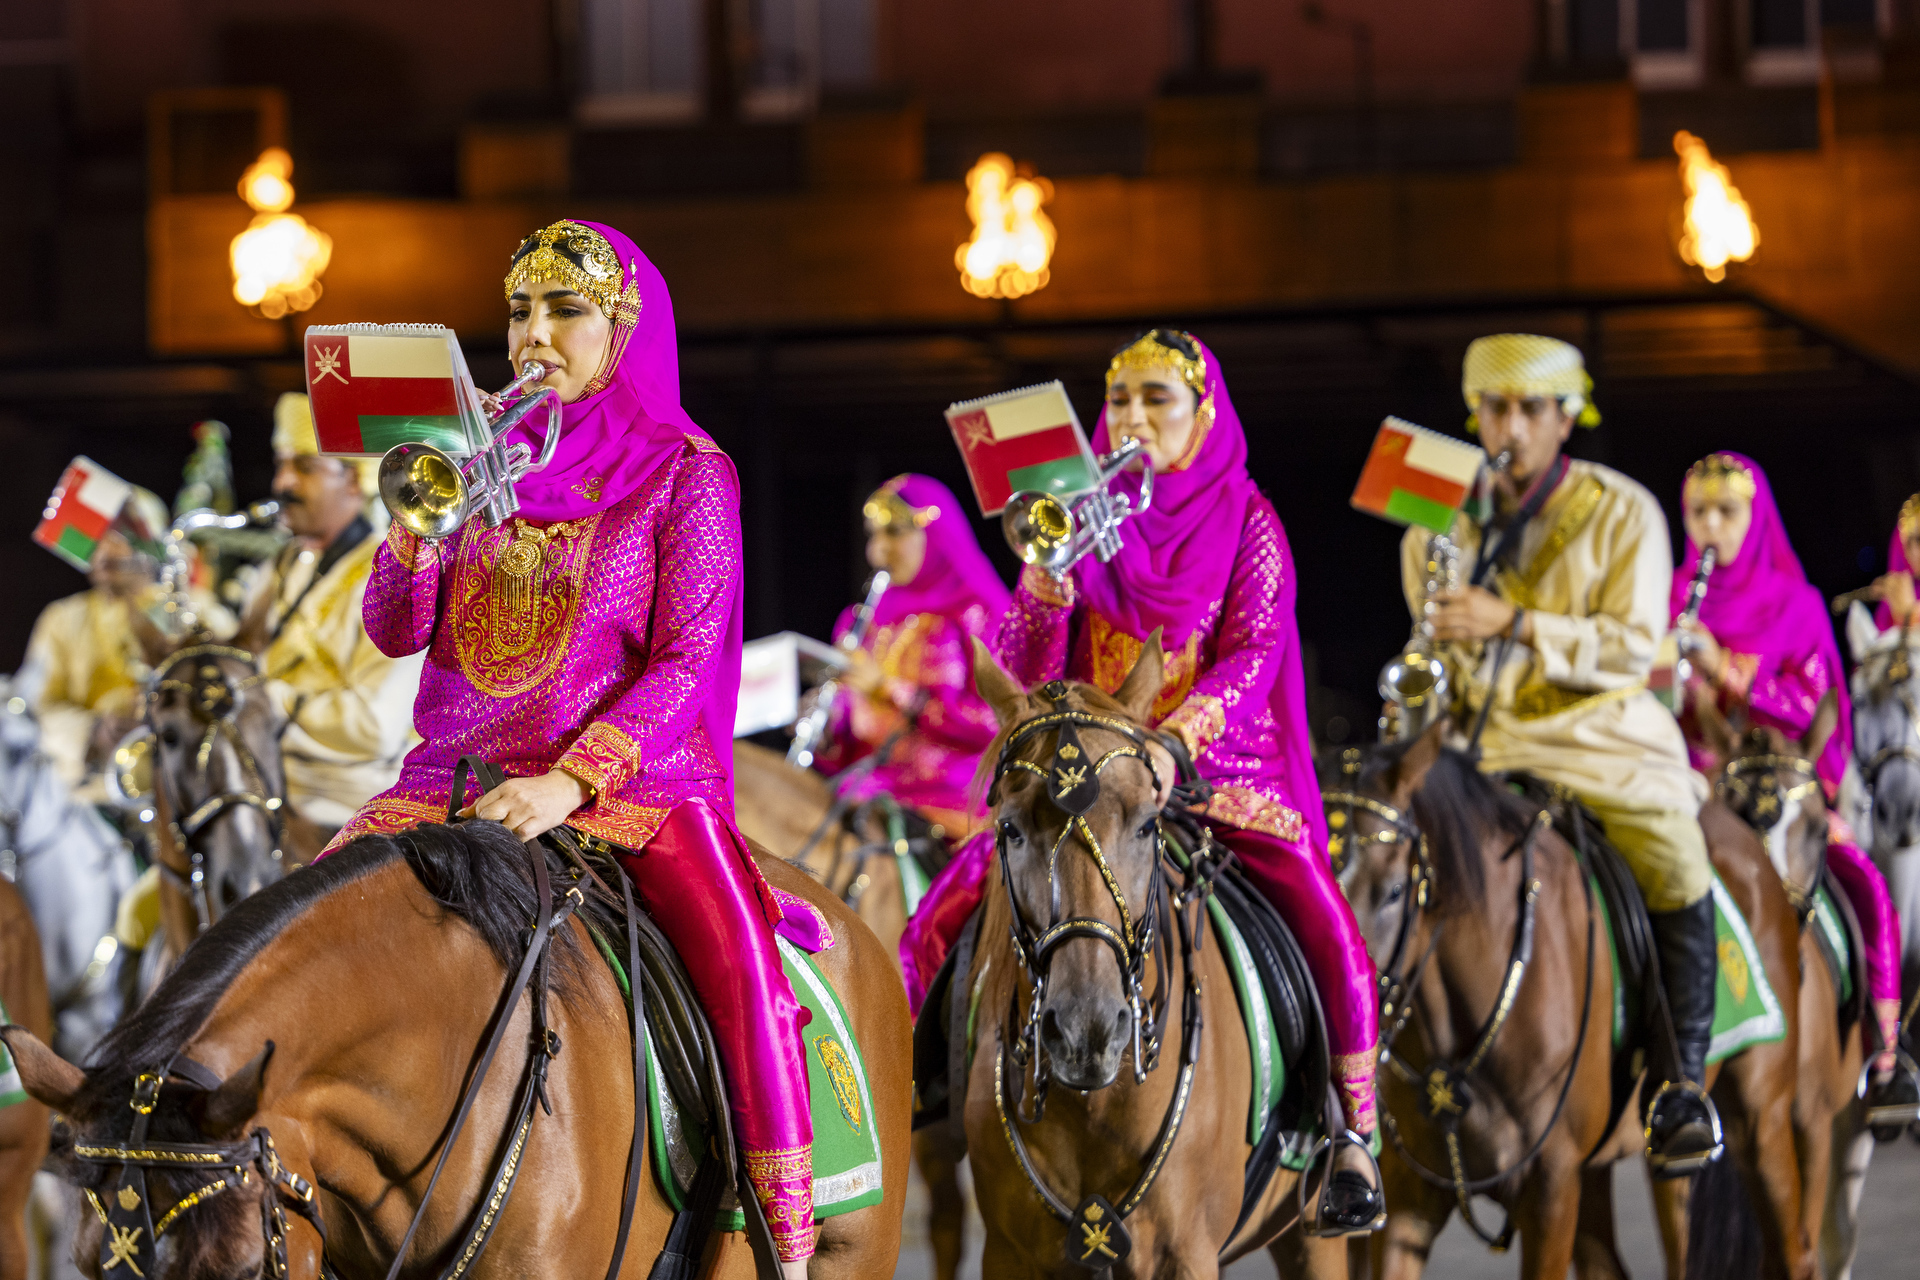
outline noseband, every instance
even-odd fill
[[[216,792],[182,818],[175,817],[170,825],[173,841],[189,855],[190,871],[184,878],[160,861],[154,863],[187,895],[195,910],[198,934],[207,932],[214,920],[213,902],[205,871],[206,855],[203,837],[220,818],[241,808],[259,812],[268,824],[274,846],[270,856],[277,862],[281,856],[283,797],[270,788],[257,759],[240,734],[236,724],[244,693],[266,680],[253,653],[227,645],[203,644],[187,647],[168,657],[154,673],[147,688],[147,721],[152,726],[152,695],[162,692],[184,693],[194,714],[206,726],[195,751],[194,781],[205,785],[216,741],[224,739],[234,750],[249,789]],[[165,797],[170,812],[178,816],[183,807],[166,770],[155,769],[154,786]],[[222,661],[245,663],[251,674],[236,681],[218,664]],[[172,674],[187,663],[195,664],[192,679],[178,679]]]

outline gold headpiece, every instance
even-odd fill
[[[320,454],[319,444],[308,395],[300,392],[285,392],[276,400],[271,446],[277,458]],[[355,473],[361,492],[369,494],[377,492],[377,472],[380,459],[341,457],[340,461]]]
[[[615,325],[631,325],[639,316],[642,306],[633,271],[624,271],[611,244],[601,233],[583,224],[564,219],[527,236],[514,253],[504,284],[504,295],[510,299],[515,291],[530,282],[554,278],[593,300]]]
[[[937,505],[916,508],[906,501],[897,491],[905,476],[891,479],[866,500],[863,509],[864,518],[871,528],[889,528],[902,533],[908,529],[924,529],[943,514]]]
[[[1920,532],[1920,492],[1908,497],[1901,507],[1898,515],[1897,526],[1903,539],[1913,537],[1916,532]]]
[[[1530,334],[1500,334],[1477,338],[1467,348],[1463,370],[1462,394],[1470,411],[1477,411],[1483,392],[1522,397],[1539,396],[1555,398],[1584,428],[1597,426],[1602,418],[1591,401],[1592,383],[1579,348],[1558,339]],[[1478,425],[1470,418],[1469,427]]]
[[[1749,468],[1737,459],[1725,453],[1715,453],[1702,458],[1689,469],[1683,490],[1686,495],[1697,494],[1711,500],[1725,491],[1751,504],[1756,492],[1756,482]]]
[[[1106,377],[1108,389],[1123,368],[1172,367],[1196,397],[1195,428],[1186,450],[1166,469],[1169,473],[1182,471],[1191,464],[1208,436],[1216,414],[1214,399],[1207,386],[1206,350],[1190,334],[1175,330],[1152,329],[1112,357]],[[1171,345],[1161,340],[1163,333],[1182,345]],[[1191,354],[1181,348],[1191,347]]]

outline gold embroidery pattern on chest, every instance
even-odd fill
[[[935,614],[914,614],[898,623],[880,628],[875,632],[870,646],[872,655],[886,677],[919,684],[924,676],[924,655],[927,638],[943,620]]]
[[[564,658],[576,618],[600,514],[535,529],[519,519],[495,530],[471,530],[465,536],[464,554],[457,557],[450,602],[455,652],[462,672],[482,691],[500,697],[517,696],[551,676]]]
[[[1144,642],[1114,627],[1101,615],[1090,611],[1088,636],[1092,671],[1090,681],[1108,693],[1116,692],[1144,649]],[[1198,660],[1201,631],[1194,630],[1183,647],[1166,655],[1162,688],[1153,706],[1152,717],[1156,725],[1184,701],[1198,676]]]

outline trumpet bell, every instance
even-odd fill
[[[1074,559],[1075,522],[1072,512],[1054,496],[1030,491],[1013,494],[1003,514],[1003,530],[1009,545],[1024,563],[1055,572],[1063,571]]]
[[[1383,729],[1388,729],[1387,740],[1404,740],[1418,735],[1436,721],[1443,709],[1450,688],[1445,665],[1434,655],[1411,648],[1392,659],[1382,670],[1378,684],[1378,693],[1393,710],[1383,721]]]
[[[441,540],[455,531],[465,520],[471,508],[469,487],[459,465],[444,451],[424,443],[404,443],[394,446],[383,457],[378,470],[378,492],[394,520],[416,536],[428,540]]]

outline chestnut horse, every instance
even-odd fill
[[[996,1279],[1086,1275],[1106,1261],[1113,1277],[1213,1277],[1227,1261],[1268,1246],[1284,1276],[1344,1277],[1346,1241],[1309,1238],[1298,1226],[1299,1175],[1280,1168],[1241,1224],[1253,1063],[1221,946],[1211,945],[1199,894],[1161,914],[1162,946],[1140,942],[1162,896],[1177,888],[1165,876],[1154,776],[1139,747],[1164,676],[1157,631],[1114,696],[1088,684],[1056,682],[1030,695],[975,641],[974,680],[1002,728],[987,758],[1001,757],[991,816],[1004,853],[988,878],[973,963],[950,978],[953,993],[977,993],[977,1030],[966,1087],[964,1127],[987,1238],[981,1272]],[[1070,748],[1099,794],[1078,817],[1056,804],[1044,767]],[[1046,929],[1045,940],[1015,942],[1016,924]],[[1115,959],[1129,949],[1139,952],[1132,978]],[[1161,991],[1167,1000],[1158,1017],[1144,993]],[[1190,974],[1183,938],[1192,940],[1199,969]],[[1056,1087],[1040,1092],[1043,1059]],[[1165,1044],[1155,1067],[1152,1047],[1163,1032]]]
[[[25,1277],[28,1273],[29,1256],[25,1217],[34,1176],[47,1152],[49,1139],[49,1108],[41,1101],[30,1098],[0,1107],[0,1277]],[[21,895],[11,882],[0,877],[0,1000],[7,1017],[41,1037],[52,1038],[53,1021],[38,932]],[[0,1095],[10,1091],[10,1085],[0,1078]]]
[[[1408,745],[1370,748],[1348,762],[1356,767],[1328,797],[1330,821],[1344,826],[1341,880],[1395,1007],[1383,1007],[1381,1106],[1391,1140],[1382,1159],[1390,1221],[1371,1249],[1371,1267],[1389,1280],[1413,1280],[1423,1272],[1433,1241],[1459,1204],[1441,1113],[1453,1115],[1464,1176],[1505,1209],[1522,1245],[1521,1276],[1533,1280],[1626,1275],[1614,1241],[1610,1164],[1639,1154],[1644,1144],[1637,1096],[1612,1115],[1614,979],[1606,927],[1576,854],[1534,806],[1482,776],[1464,754],[1441,746],[1444,722]],[[1799,938],[1792,910],[1758,837],[1723,805],[1709,801],[1699,815],[1715,867],[1753,934],[1769,981],[1786,1014],[1786,1035],[1709,1067],[1708,1080],[1726,1127],[1727,1155],[1697,1178],[1735,1167],[1755,1195],[1769,1276],[1811,1277],[1815,1266],[1803,1215],[1792,1124],[1798,1054]],[[1654,1183],[1668,1276],[1687,1274],[1687,1180]],[[1426,1063],[1472,1064],[1457,1076],[1432,1080]],[[1533,913],[1529,958],[1522,943],[1529,902]]]
[[[1830,1280],[1845,1280],[1857,1249],[1858,1205],[1875,1143],[1866,1121],[1866,1104],[1857,1094],[1870,1036],[1879,1041],[1864,993],[1856,989],[1854,1014],[1844,1036],[1830,961],[1812,932],[1813,893],[1821,877],[1829,835],[1829,809],[1814,766],[1838,724],[1837,696],[1827,692],[1807,732],[1798,739],[1766,725],[1735,728],[1708,697],[1694,699],[1695,719],[1709,748],[1722,763],[1714,776],[1716,794],[1765,839],[1768,852],[1801,921],[1801,963],[1799,1091],[1793,1108],[1804,1197],[1803,1218],[1808,1237],[1819,1242],[1822,1273]],[[1849,910],[1836,891],[1836,906]]]
[[[268,1274],[268,1237],[278,1234],[293,1278],[319,1280],[323,1237],[298,1210],[324,1225],[327,1274],[353,1280],[386,1276],[413,1219],[536,912],[531,861],[504,827],[475,823],[415,828],[407,842],[366,836],[242,902],[212,927],[147,1003],[114,1030],[83,1072],[17,1028],[6,1032],[31,1093],[68,1116],[74,1135],[65,1163],[104,1203],[116,1199],[107,1175],[121,1167],[87,1151],[127,1141],[138,1078],[170,1061],[187,1080],[160,1088],[150,1118],[154,1141],[263,1147],[250,1176],[196,1201],[189,1192],[207,1179],[158,1169],[150,1175],[158,1252],[145,1280],[209,1280]],[[544,1092],[516,1161],[517,1179],[469,1276],[600,1276],[608,1270],[627,1177],[630,1142],[650,1142],[635,1120],[632,1047],[623,992],[576,912],[555,936]],[[883,1203],[824,1220],[811,1274],[821,1279],[887,1276],[894,1266],[906,1180],[910,1039],[906,1003],[891,959],[843,905],[793,868],[762,854],[766,878],[825,913],[836,941],[815,958],[840,997],[865,1056],[883,1169]],[[410,1274],[440,1274],[480,1213],[535,1048],[531,994],[515,1002],[501,1043],[507,1050],[479,1088],[407,1258]],[[621,1276],[648,1275],[674,1216],[651,1172],[643,1172]],[[742,1235],[713,1236],[701,1275],[752,1277],[756,1262]],[[77,1250],[82,1268],[95,1276],[103,1226],[89,1214]],[[549,854],[549,874],[564,887],[565,863]]]

